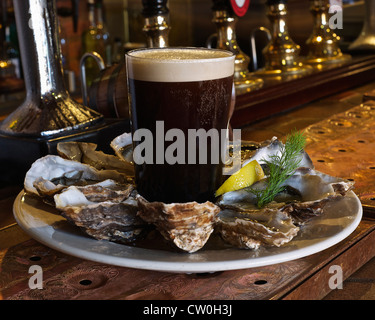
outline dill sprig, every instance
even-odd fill
[[[273,201],[277,194],[283,191],[285,187],[283,183],[287,180],[289,176],[293,174],[302,160],[302,152],[306,144],[306,140],[302,133],[297,131],[295,131],[287,136],[285,144],[282,146],[280,154],[270,156],[270,160],[264,160],[269,169],[269,175],[266,189],[260,190],[255,190],[251,190],[256,196],[259,209],[268,203]]]

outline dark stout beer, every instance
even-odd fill
[[[233,54],[222,50],[196,49],[164,48],[162,49],[148,49],[131,51],[127,56],[128,82],[132,123],[134,149],[142,142],[134,140],[134,133],[140,129],[148,129],[152,134],[153,140],[148,149],[152,149],[153,156],[143,163],[135,164],[137,191],[149,201],[161,201],[166,203],[195,201],[202,202],[214,199],[214,193],[222,182],[222,158],[212,157],[212,154],[221,154],[221,150],[215,153],[222,143],[222,131],[227,129],[233,82],[234,60]],[[219,140],[208,138],[206,148],[202,148],[202,139],[196,138],[194,150],[189,149],[189,129],[202,129],[207,132],[213,128],[217,131]],[[176,153],[180,152],[177,163],[172,164],[168,163],[168,159],[161,157],[172,144],[183,142],[184,151],[180,148],[175,149]],[[183,140],[176,138],[167,142],[165,134],[171,129],[178,129],[183,135]],[[207,155],[207,161],[203,163],[198,156],[203,152]],[[162,125],[163,132],[157,130],[157,122]],[[193,151],[194,162],[190,156]]]

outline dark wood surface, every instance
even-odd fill
[[[349,276],[369,260],[375,253],[371,245],[374,239],[374,222],[363,221],[354,234],[344,241],[329,249],[308,257],[275,265],[250,269],[226,271],[209,274],[178,274],[117,267],[88,261],[69,256],[48,248],[31,239],[17,244],[5,250],[0,251],[1,257],[1,271],[0,280],[2,285],[1,294],[3,299],[84,299],[165,300],[219,300],[300,299],[321,299],[330,291],[328,279],[332,276],[328,271],[330,265],[339,265],[343,268],[345,277]],[[38,264],[44,269],[43,290],[30,289],[27,284],[30,277],[28,273],[29,266]],[[18,233],[16,225],[11,232]]]

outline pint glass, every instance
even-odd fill
[[[232,93],[235,56],[230,51],[202,48],[148,48],[130,51],[126,55],[126,60],[133,143],[133,157],[135,168],[135,180],[138,193],[149,201],[158,201],[166,203],[196,201],[200,203],[214,200],[214,193],[223,181],[222,172],[223,163],[222,150],[228,124]]]

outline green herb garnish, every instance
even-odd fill
[[[251,192],[255,194],[257,198],[257,206],[260,208],[270,202],[272,202],[276,195],[285,189],[283,183],[287,180],[289,176],[293,174],[302,160],[302,152],[306,144],[306,140],[302,133],[297,131],[295,131],[286,137],[286,141],[281,150],[281,154],[270,156],[270,160],[263,160],[269,169],[269,175],[266,189],[260,190],[256,190],[252,189]]]

